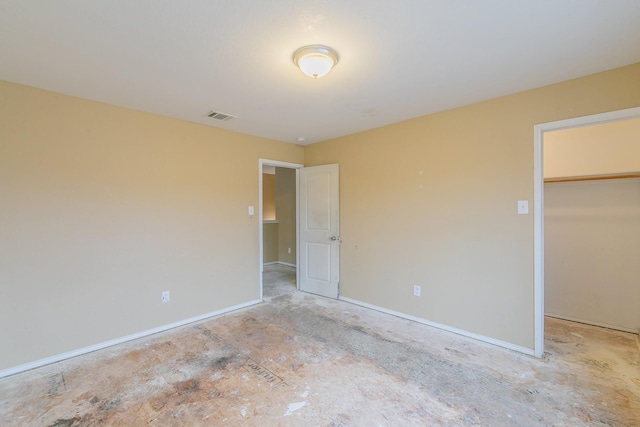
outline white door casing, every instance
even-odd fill
[[[339,292],[339,252],[340,248],[339,225],[339,164],[324,165],[300,169],[300,186],[299,211],[300,215],[299,238],[299,284],[300,290],[331,298],[338,298]]]

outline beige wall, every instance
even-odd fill
[[[637,333],[640,328],[640,179],[617,179],[617,180],[551,183],[545,185],[545,311],[552,315],[625,330]]]
[[[305,166],[339,162],[341,177],[341,295],[530,349],[534,341],[533,266],[533,215],[516,215],[517,200],[528,200],[533,213],[533,126],[537,124],[633,107],[640,105],[640,63],[630,66],[395,124],[305,147]],[[413,284],[422,285],[422,297],[413,297]]]
[[[278,233],[278,261],[288,264],[296,265],[296,173],[295,169],[281,168],[279,166],[276,170],[276,204],[277,216],[279,224]],[[289,254],[289,247],[291,250]]]
[[[262,192],[263,201],[263,221],[276,221],[276,197],[275,174],[262,173],[263,193]],[[263,263],[270,263],[278,261],[278,231],[279,227],[278,223],[272,222],[263,224]]]
[[[279,257],[278,244],[278,236],[279,224],[276,222],[269,223],[263,223],[263,263],[270,263],[277,262]]]
[[[262,174],[263,190],[263,220],[276,220],[276,208],[275,185],[275,174]]]
[[[551,178],[575,176],[600,175],[619,173],[640,172],[640,118],[563,130],[546,133],[544,139],[544,178]]]
[[[258,206],[258,158],[303,163],[303,148],[287,144],[93,102],[0,81],[0,325],[0,370],[259,299],[258,216],[248,218],[247,205]],[[171,291],[171,303],[160,304],[160,293],[165,290]]]

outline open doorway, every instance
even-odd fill
[[[545,316],[638,334],[640,327],[640,288],[637,283],[640,278],[640,146],[640,117],[550,132],[544,138],[545,291]]]
[[[534,270],[535,308],[535,335],[534,352],[537,357],[543,357],[544,353],[545,278],[545,192],[545,156],[544,148],[546,135],[548,141],[552,141],[551,135],[556,132],[616,122],[624,120],[640,118],[640,107],[623,110],[549,123],[534,126],[535,135],[534,141]],[[587,175],[608,175],[592,171],[588,173],[580,173],[583,177]],[[610,177],[617,174],[609,173]]]
[[[259,166],[259,236],[260,258],[260,300],[265,298],[265,286],[270,286],[278,288],[269,291],[282,292],[286,286],[298,288],[297,271],[298,253],[298,170],[303,165],[260,159]]]

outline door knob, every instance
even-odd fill
[[[332,236],[331,235],[330,240],[335,241],[341,242],[341,239],[339,235],[334,235],[336,236]]]

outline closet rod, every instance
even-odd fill
[[[585,181],[602,180],[615,179],[636,178],[640,178],[640,173],[627,173],[623,174],[600,175],[586,176],[571,177],[559,178],[548,178],[544,179],[544,183],[572,182],[579,181]]]

